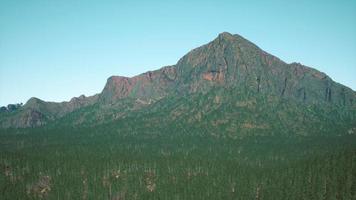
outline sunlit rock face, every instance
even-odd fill
[[[70,115],[69,123],[79,125],[87,123],[93,125],[111,120],[118,120],[140,110],[146,109],[144,113],[158,112],[174,104],[170,99],[176,99],[183,96],[189,98],[197,95],[215,93],[212,101],[204,102],[203,110],[190,108],[189,112],[199,112],[192,115],[201,120],[204,115],[224,104],[236,105],[236,109],[246,108],[250,109],[259,106],[278,109],[270,112],[285,116],[289,113],[294,113],[302,123],[306,123],[306,116],[313,115],[314,122],[324,122],[331,123],[335,117],[342,122],[345,118],[356,121],[356,92],[334,81],[324,73],[298,63],[287,64],[278,58],[269,54],[241,36],[224,32],[212,41],[187,53],[174,65],[151,71],[132,77],[113,76],[109,78],[102,92],[90,97],[81,96],[73,98],[68,102],[55,103],[43,101],[32,97],[25,105],[20,107],[10,114],[3,107],[0,113],[0,127],[28,127],[41,126]],[[244,124],[240,126],[246,129],[272,127],[266,122],[261,122],[262,125],[258,125],[253,122],[258,117],[251,114],[250,119]],[[188,111],[177,111],[175,107],[163,112],[174,113],[170,115],[176,120],[177,112],[181,114]],[[277,106],[281,102],[288,102],[292,110],[286,111]],[[227,123],[235,116],[229,115],[213,124]],[[314,109],[323,110],[323,115],[308,113],[312,105]],[[228,97],[227,91],[240,94],[239,99]],[[326,114],[330,110],[335,110],[333,116]],[[154,103],[161,103],[162,107],[154,107]],[[257,98],[263,99],[263,102],[258,103]],[[185,105],[179,105],[183,108],[190,107]],[[195,118],[187,120],[193,122]]]

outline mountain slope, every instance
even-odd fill
[[[296,63],[288,64],[273,56],[265,52],[250,42],[238,35],[232,35],[228,33],[222,33],[215,40],[208,44],[194,50],[187,54],[178,62],[177,67],[179,82],[184,85],[191,91],[199,91],[211,85],[222,85],[225,87],[236,87],[248,91],[255,91],[266,94],[289,98],[310,103],[317,103],[326,102],[350,106],[354,105],[355,92],[348,88],[334,82],[325,74],[314,69]]]
[[[46,124],[51,121],[58,119],[80,108],[90,105],[94,104],[98,99],[98,95],[88,97],[82,96],[72,98],[69,102],[63,102],[59,103],[51,102],[46,102],[37,98],[32,98],[28,100],[24,106],[18,109],[14,112],[8,113],[0,113],[0,127],[5,128],[13,127],[17,128],[21,128],[41,126]]]
[[[12,114],[1,114],[1,127],[26,127],[39,126],[49,123],[55,126],[95,126],[99,124],[114,122],[118,124],[124,124],[129,130],[137,127],[138,121],[141,127],[147,127],[160,128],[177,126],[177,123],[201,130],[209,129],[210,134],[217,134],[212,132],[222,132],[232,135],[257,134],[279,132],[288,132],[300,134],[329,132],[337,130],[340,134],[356,132],[356,93],[350,89],[335,82],[325,74],[316,70],[297,63],[287,64],[276,57],[265,52],[252,43],[240,36],[224,32],[211,42],[193,50],[181,58],[176,65],[166,67],[130,78],[117,76],[110,77],[101,93],[92,97],[84,97],[61,103],[44,102],[34,99],[29,100],[24,107]]]

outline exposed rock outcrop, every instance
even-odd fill
[[[71,120],[77,119],[76,123],[83,123],[90,118],[95,124],[110,119],[119,119],[131,112],[152,105],[165,97],[188,96],[198,93],[207,93],[213,90],[232,90],[248,96],[255,95],[261,96],[269,102],[275,102],[285,100],[308,106],[342,108],[343,113],[354,112],[356,108],[356,94],[353,90],[333,81],[330,77],[323,73],[298,63],[288,64],[274,56],[269,54],[241,36],[224,32],[211,42],[189,52],[178,61],[176,65],[164,67],[155,71],[151,71],[132,77],[113,76],[109,78],[103,90],[100,94],[89,97],[81,96],[73,98],[68,102],[55,103],[51,102],[46,102],[36,98],[32,98],[23,106],[19,108],[11,114],[5,112],[5,108],[1,108],[0,127],[28,127],[39,126],[63,117],[68,114],[89,106],[97,105],[96,110],[71,116]],[[214,106],[219,106],[223,100],[221,95],[214,98]],[[240,127],[258,127],[257,125],[245,124]],[[249,104],[238,108],[253,107]],[[352,113],[348,116],[354,117]]]
[[[169,66],[155,71],[151,71],[131,78],[119,76],[113,76],[108,79],[106,84],[99,98],[101,102],[107,103],[111,103],[117,101],[118,99],[129,98],[154,99],[159,98],[166,95],[175,86],[176,72],[175,68],[173,66]]]

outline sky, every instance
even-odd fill
[[[62,102],[83,94],[87,96],[101,92],[108,77],[113,75],[132,76],[168,65],[173,65],[187,52],[212,40],[221,32],[228,32],[241,35],[263,49],[288,63],[299,62],[324,72],[337,82],[356,90],[356,0],[331,1],[327,0],[300,0],[296,1],[276,0],[263,1],[255,0],[192,0],[188,1],[158,0],[143,1],[131,0],[96,0],[56,0],[0,0],[0,106],[12,103],[24,103],[32,96],[48,101]]]

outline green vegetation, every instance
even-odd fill
[[[0,162],[1,168],[0,181],[1,199],[164,199],[329,199],[356,199],[356,137],[352,135],[323,137],[319,136],[304,137],[300,136],[253,136],[240,139],[217,137],[205,133],[195,134],[186,131],[199,130],[178,125],[169,129],[148,129],[139,133],[135,130],[123,132],[119,123],[113,123],[94,128],[60,128],[16,129],[4,131],[0,134]]]
[[[89,97],[81,96],[62,103],[46,102],[32,97],[23,107],[10,112],[7,108],[0,114],[0,199],[168,199],[203,199],[308,200],[318,199],[325,200],[356,199],[356,92],[331,80],[326,74],[297,63],[287,64],[262,50],[240,36],[222,33],[213,41],[186,54],[177,64],[130,78],[116,76],[110,77],[102,93]]]

